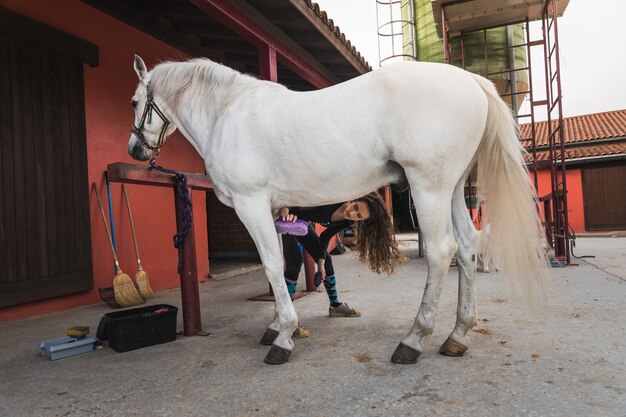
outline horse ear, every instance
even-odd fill
[[[135,71],[137,74],[140,81],[144,81],[146,79],[147,73],[147,69],[145,64],[143,60],[140,56],[136,55],[135,54],[134,61],[134,67]]]

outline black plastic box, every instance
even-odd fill
[[[108,340],[108,345],[117,352],[124,352],[176,340],[177,307],[163,304],[162,304],[109,313],[104,315],[99,326],[97,337],[101,340]]]

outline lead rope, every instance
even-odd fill
[[[178,194],[182,207],[180,207],[181,214],[179,231],[173,236],[174,247],[178,250],[178,264],[177,273],[181,273],[183,253],[184,239],[185,235],[191,230],[192,222],[192,203],[190,199],[187,184],[187,177],[182,173],[156,165],[156,160],[159,154],[155,154],[150,161],[150,165],[152,168],[165,173],[172,174],[176,177],[176,191]]]

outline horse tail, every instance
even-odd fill
[[[531,308],[537,301],[545,301],[547,288],[552,281],[545,257],[546,241],[539,216],[536,193],[531,181],[524,159],[526,153],[519,140],[519,130],[509,107],[499,96],[492,82],[475,74],[474,77],[487,96],[488,102],[488,111],[485,130],[476,155],[479,196],[485,201],[486,219],[490,226],[480,253],[486,265],[495,265],[505,274],[513,291],[520,290]]]

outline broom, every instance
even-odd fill
[[[139,292],[144,299],[148,299],[153,297],[154,293],[150,286],[148,277],[148,273],[142,268],[137,242],[133,219],[125,184],[122,184],[122,189],[126,204],[133,238],[137,259],[138,266],[138,270],[135,276],[135,280],[137,284]]]
[[[95,183],[93,183],[92,188],[95,192],[105,228],[114,258],[115,268],[115,275],[113,281],[114,296],[117,303],[124,307],[128,307],[142,304],[145,302],[137,290],[131,278],[121,270],[111,236],[99,194]]]

